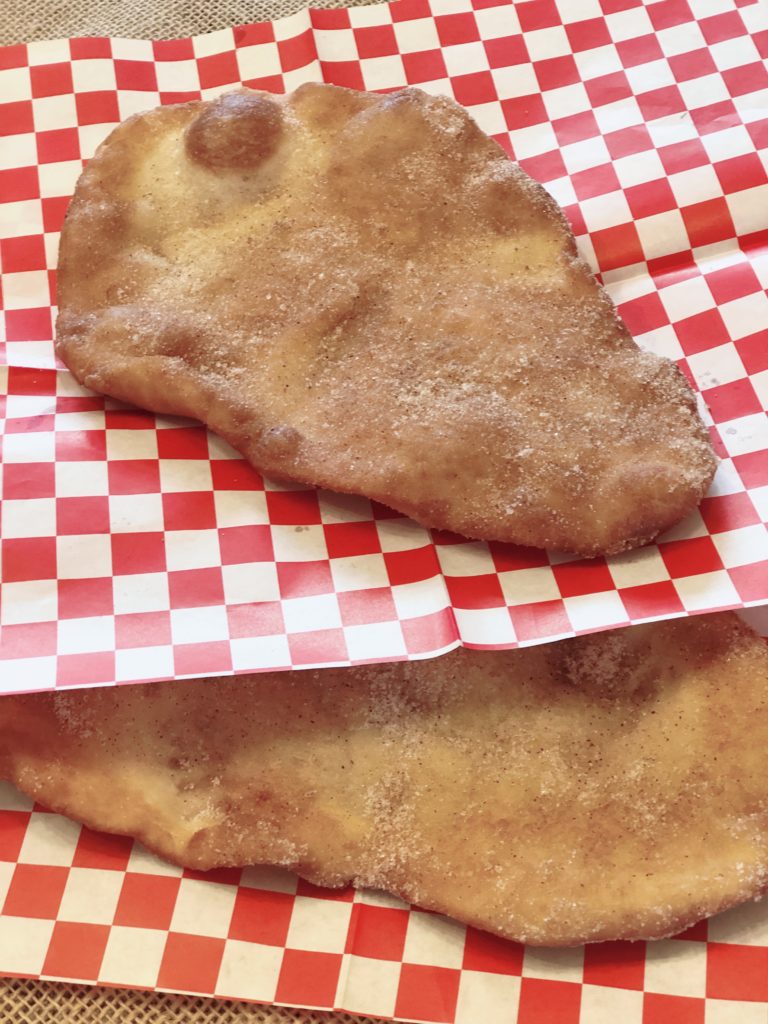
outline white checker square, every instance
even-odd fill
[[[598,623],[601,627],[610,626],[617,626],[628,623],[628,617],[620,596],[615,590],[564,598],[564,604],[570,621],[574,630],[579,631],[588,630]]]
[[[744,945],[768,946],[768,900],[748,902],[711,918],[708,924],[708,937],[710,942],[729,943]]]
[[[161,494],[148,494],[134,495],[109,495],[110,528],[113,533],[160,532],[164,531],[164,515]]]
[[[768,448],[768,421],[764,413],[758,413],[747,416],[741,417],[728,421],[726,426],[720,428],[721,436],[730,455],[734,456],[761,451]]]
[[[116,90],[116,81],[114,64],[112,58],[90,58],[77,60],[71,62],[73,84],[75,93],[84,93],[103,90],[112,91]]]
[[[729,210],[731,214],[737,235],[747,234],[762,228],[763,226],[759,211],[765,208],[768,201],[768,185],[760,185],[738,192],[732,193],[726,197]]]
[[[119,91],[118,96],[118,104],[119,116],[122,120],[139,113],[143,113],[156,107],[160,104],[160,96],[158,91],[145,91]]]
[[[389,586],[389,577],[383,555],[374,553],[366,555],[357,555],[330,559],[330,565],[334,588],[338,592],[378,588]]]
[[[466,609],[454,608],[453,613],[462,643],[468,645],[507,645],[514,644],[517,639],[512,621],[507,608]]]
[[[448,46],[443,49],[443,57],[448,75],[451,77],[488,70],[489,66],[488,57],[483,42],[479,41],[472,41]]]
[[[624,1024],[643,1024],[643,992],[585,984],[581,989],[581,1020],[590,1024],[615,1024],[620,1021]]]
[[[580,171],[600,166],[611,161],[610,154],[603,139],[596,137],[565,145],[561,147],[561,153],[567,169],[571,175]]]
[[[15,868],[15,862],[3,861],[0,864],[0,906],[1,908],[4,904]]]
[[[560,598],[560,592],[550,567],[542,567],[499,572],[499,579],[506,603],[511,606],[517,606],[536,602],[556,600]]]
[[[284,86],[288,94],[307,82],[315,82],[322,79],[322,73],[319,61],[314,61],[310,64],[294,71],[284,72],[282,76]]]
[[[433,18],[422,18],[394,23],[394,29],[398,50],[402,54],[432,50],[440,48],[440,41]],[[476,12],[476,20],[481,12]]]
[[[344,627],[344,634],[349,658],[353,661],[365,661],[377,659],[390,659],[399,655],[407,655],[407,650],[399,622],[382,622],[360,625],[356,625]]]
[[[225,938],[228,934],[238,886],[189,878],[182,878],[174,907],[170,930],[183,933],[221,938]]]
[[[47,271],[42,270],[5,273],[3,277],[3,300],[5,310],[23,309],[48,305],[50,296]]]
[[[174,675],[174,656],[173,647],[166,645],[158,645],[138,648],[130,648],[118,649],[115,653],[115,682],[125,682],[145,680],[156,678],[168,678]]]
[[[320,489],[318,495],[321,519],[324,524],[333,524],[353,522],[370,522],[374,519],[370,500],[361,496],[338,493]]]
[[[322,594],[310,596],[289,598],[282,600],[282,608],[286,631],[291,633],[322,629],[332,629],[341,627],[341,619],[338,600],[335,594]]]
[[[0,169],[11,169],[21,167],[31,166],[37,163],[37,150],[35,134],[31,133],[10,136],[6,136],[0,149]],[[2,95],[2,82],[0,82],[0,95]]]
[[[216,515],[216,521],[219,528],[238,526],[264,525],[269,522],[266,503],[266,496],[264,490],[232,491],[226,491],[216,490],[214,494],[214,503]]]
[[[153,430],[111,429],[106,432],[106,451],[108,460],[135,460],[158,459],[157,433]]]
[[[579,22],[584,20],[603,17],[603,10],[599,0],[559,0],[557,6],[558,12],[564,24],[575,22]]]
[[[103,496],[108,495],[108,472],[107,463],[102,461],[79,461],[75,462],[57,462],[55,466],[55,491],[57,497]]]
[[[663,559],[657,547],[650,545],[645,547],[621,554],[608,557],[607,563],[615,584],[616,588],[626,588],[669,580],[670,576]]]
[[[293,907],[286,943],[286,947],[328,953],[340,953],[344,950],[351,914],[352,904],[344,901],[329,900],[297,895]]]
[[[624,71],[631,88],[637,96],[653,90],[675,84],[675,78],[667,61],[663,58],[632,67],[626,67]]]
[[[690,355],[687,360],[700,391],[742,379],[747,375],[744,365],[735,346],[731,342],[708,350]]]
[[[727,1000],[721,1000],[710,998],[705,1001],[705,1024],[765,1024],[766,1018],[766,1011],[764,1002],[747,1002]]]
[[[721,458],[718,464],[713,481],[708,492],[708,496],[722,495],[742,492],[746,489],[731,458]]]
[[[572,54],[582,81],[586,81],[623,71],[623,63],[614,44],[610,43],[602,46]]]
[[[115,59],[127,60],[154,61],[154,52],[151,40],[117,37],[112,37],[112,54]]]
[[[31,81],[30,72],[28,67],[0,69],[0,94],[4,102],[13,101],[25,101],[31,99]],[[5,136],[6,139],[12,136]]]
[[[207,33],[193,37],[193,47],[196,58],[215,55],[236,49],[233,31],[230,27],[213,32]],[[305,23],[299,31],[310,26]]]
[[[655,32],[647,12],[644,7],[639,8],[635,7],[630,9],[608,14],[605,19],[612,38],[616,42],[637,38]]]
[[[716,131],[702,135],[701,142],[712,163],[753,152],[754,148],[754,143],[746,127],[742,124],[738,124]]]
[[[183,869],[160,858],[149,851],[138,842],[134,842],[129,857],[127,871],[143,874],[158,875],[169,877],[182,877]]]
[[[91,653],[113,650],[115,645],[115,634],[114,617],[110,615],[84,617],[73,619],[60,619],[58,623],[58,631],[57,650],[60,655],[72,654]]]
[[[697,167],[693,167],[670,175],[668,180],[676,201],[681,206],[687,206],[722,195],[722,188],[714,168],[708,164]]]
[[[447,576],[463,577],[495,572],[495,566],[487,544],[480,542],[466,542],[455,544],[438,545],[436,549],[441,570]]]
[[[359,58],[354,35],[352,28],[323,29],[313,28],[313,38],[318,56],[323,62],[341,61],[346,60],[355,61]],[[270,44],[265,44],[265,48],[274,49]],[[276,73],[280,73],[280,66],[278,60],[278,69]]]
[[[550,27],[528,31],[525,35],[525,42],[531,61],[534,62],[572,53],[572,48],[564,27],[558,25]]]
[[[237,60],[240,76],[244,80],[281,74],[281,67],[279,53],[276,46],[270,43],[264,43],[240,47],[236,52]]]
[[[687,236],[682,215],[678,209],[674,209],[636,220],[635,224],[646,258],[650,259],[672,252],[676,252],[687,247]]]
[[[56,413],[55,420],[56,433],[61,433],[73,431],[104,430],[105,424],[105,413],[101,410],[93,410],[70,413],[62,412]]]
[[[583,979],[584,947],[557,948],[525,947],[522,972],[523,976],[547,980],[567,981],[581,983]]]
[[[218,530],[214,529],[199,529],[195,530],[174,530],[165,532],[166,565],[169,571],[195,569],[219,565],[221,561]]]
[[[768,370],[751,375],[750,380],[759,400],[764,408],[768,409]]]
[[[675,579],[675,588],[686,611],[693,612],[702,612],[721,608],[738,606],[742,602],[725,569],[712,572]]]
[[[38,167],[38,174],[41,197],[45,198],[72,194],[82,170],[82,162],[78,159],[73,160],[42,164]]]
[[[173,644],[198,643],[225,640],[229,639],[229,631],[226,610],[223,606],[211,606],[191,608],[172,609],[170,614],[172,638]]]
[[[583,83],[579,82],[548,90],[542,93],[545,107],[550,117],[554,119],[563,116],[563,112],[567,112],[568,116],[590,109],[591,103],[585,87]]]
[[[192,491],[211,490],[212,486],[211,466],[210,461],[199,459],[190,460],[178,459],[159,459],[159,465],[160,479],[162,491],[168,493],[179,493]],[[156,439],[153,431],[140,431],[148,434]]]
[[[649,992],[671,995],[704,998],[706,985],[706,966],[707,958],[705,943],[675,939],[649,943],[646,952],[644,989]]]
[[[762,292],[756,292],[721,304],[719,310],[731,337],[736,340],[754,333],[756,326],[768,323],[768,297]]]
[[[401,87],[406,84],[405,72],[401,55],[390,55],[379,57],[360,59],[360,67],[364,83],[366,89],[374,91],[380,89],[395,87]]]
[[[450,919],[413,910],[409,917],[403,956],[403,962],[457,969],[461,968],[463,961],[466,927]]]
[[[242,871],[240,885],[251,888],[261,889],[274,892],[295,893],[297,888],[297,876],[283,868],[262,865],[248,866]]]
[[[712,535],[712,540],[724,565],[728,568],[751,564],[761,560],[768,562],[768,534],[763,524],[757,524]]]
[[[324,560],[328,560],[328,554],[324,531],[322,525],[315,525],[298,527],[289,525],[272,525],[271,530],[276,562],[298,562]]]
[[[647,121],[646,125],[653,144],[657,149],[685,141],[699,138],[698,130],[692,120],[681,120],[679,116],[675,114],[666,116],[653,120]]]
[[[722,71],[751,64],[760,60],[760,55],[754,42],[749,35],[745,35],[710,44],[708,49],[718,69]]]
[[[65,128],[77,127],[78,119],[74,95],[70,94],[37,98],[32,100],[34,126],[37,132]]]
[[[112,574],[111,540],[109,535],[99,534],[87,534],[85,535],[63,535],[56,538],[58,577],[62,579],[86,579],[107,577]]]
[[[0,234],[4,238],[20,237],[25,235],[42,233],[43,229],[42,212],[42,207],[38,198],[16,202],[0,203]]]
[[[455,1020],[455,1024],[510,1024],[516,1020],[520,991],[520,977],[464,970],[461,974]]]
[[[617,190],[607,194],[584,200],[579,204],[588,230],[597,231],[633,220],[632,215],[624,190]]]
[[[263,563],[249,563],[221,566],[225,600],[227,604],[239,604],[255,602],[268,602],[280,600],[280,591],[275,563],[265,562]]]
[[[492,69],[492,76],[499,99],[504,99],[535,94],[539,94],[538,80],[531,64],[527,63]],[[517,138],[515,133],[513,138]]]
[[[690,53],[707,45],[698,23],[688,21],[684,23],[659,30],[655,35],[666,57]]]
[[[660,289],[659,295],[671,322],[675,322],[713,308],[715,303],[708,285],[703,277],[697,277],[669,285]]]
[[[54,498],[9,499],[5,498],[0,507],[0,532],[4,539],[54,536],[56,532],[56,503]]]
[[[152,987],[156,982],[168,933],[160,930],[141,928],[113,926],[110,930],[99,974],[99,982],[121,986]]]
[[[264,668],[288,668],[291,664],[291,656],[287,639],[284,634],[279,635],[242,639],[235,639],[231,641],[231,651],[233,671],[238,672],[253,671]]]
[[[6,625],[52,621],[56,620],[58,612],[57,580],[51,579],[3,583],[0,607],[0,625]]]
[[[547,182],[545,187],[549,193],[561,207],[573,205],[577,203],[577,197],[571,178],[564,175],[563,177]]]
[[[47,268],[54,270],[57,268],[59,245],[59,234],[45,233],[43,240]]]
[[[18,857],[19,863],[71,867],[81,829],[80,825],[59,815],[41,812],[32,812]]]
[[[450,603],[442,576],[437,576],[432,578],[411,583],[393,586],[392,593],[398,615],[402,620],[426,615],[445,609]]]
[[[686,81],[679,82],[678,87],[685,103],[689,110],[694,110],[729,99],[730,93],[719,72]]]
[[[0,960],[3,965],[3,973],[36,976],[41,973],[54,927],[54,921],[8,916],[1,916],[0,921]]]
[[[417,524],[412,520],[404,518],[381,520],[377,524],[380,543],[383,552],[399,552],[421,548],[431,543],[430,534],[425,528]]]
[[[225,945],[215,990],[223,998],[239,998],[268,1003],[274,1001],[283,957],[282,948],[235,940],[228,940]]]
[[[673,360],[683,358],[685,354],[673,327],[668,324],[655,330],[646,332],[635,338],[639,346],[646,351],[661,355]]]
[[[399,898],[383,891],[371,889],[362,889],[355,892],[355,901],[370,906],[382,907],[392,909],[397,909],[406,910],[410,909],[410,904]]]
[[[52,40],[33,41],[27,45],[27,58],[30,66],[37,66],[55,63],[67,63],[71,61],[71,54],[68,39],[56,39]]]
[[[124,875],[120,871],[72,867],[68,873],[67,879],[57,917],[62,921],[102,924],[112,924],[123,882]]]
[[[342,973],[343,983],[340,995],[340,1003],[347,1012],[358,1014],[374,1014],[384,1019],[391,1019],[394,1014],[400,975],[400,964],[396,963],[359,956],[350,955],[345,958],[346,976]]]
[[[167,574],[162,572],[113,576],[113,597],[115,614],[127,614],[139,612],[167,611],[170,607],[170,600]]]
[[[19,658],[5,661],[3,665],[3,671],[0,675],[0,693],[25,692],[36,690],[55,688],[57,675],[57,660],[55,656],[32,658]]]
[[[196,92],[200,87],[199,76],[197,62],[192,60],[166,61],[156,61],[155,66],[157,83],[159,92],[170,92],[189,91]],[[243,75],[243,77],[256,77],[251,75]],[[271,45],[268,49],[275,49]]]

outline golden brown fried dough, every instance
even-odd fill
[[[0,773],[42,803],[97,828],[133,835],[172,861],[198,868],[261,862],[285,865],[320,885],[356,884],[381,888],[501,935],[537,944],[573,944],[592,940],[662,936],[764,891],[768,878],[768,647],[731,613],[635,627],[518,651],[486,653],[461,651],[429,661],[3,698],[0,702]]]
[[[110,135],[81,177],[63,229],[59,270],[58,353],[84,385],[153,410],[200,418],[267,474],[377,499],[426,525],[477,537],[591,554],[620,551],[646,542],[693,510],[711,480],[715,460],[689,386],[672,363],[638,349],[574,247],[574,240],[557,205],[452,101],[410,89],[382,96],[311,84],[284,98],[246,90],[132,117]]]

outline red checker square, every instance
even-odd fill
[[[409,915],[407,910],[356,904],[352,908],[351,918],[346,947],[346,952],[375,959],[402,961]]]
[[[292,71],[306,66],[316,59],[317,55],[312,30],[308,30],[301,34],[286,40],[278,41],[277,45],[283,72]]]
[[[764,59],[768,59],[768,30],[753,32],[752,39],[760,55]],[[737,0],[737,6],[739,7],[748,5],[742,0]],[[751,1],[756,3],[756,0]]]
[[[565,26],[566,33],[573,52],[580,52],[601,47],[610,44],[612,40],[605,19],[597,17],[572,23]]]
[[[738,340],[735,344],[736,348],[748,374],[756,374],[768,369],[768,330],[762,330],[754,334]]]
[[[276,94],[280,94],[286,92],[283,76],[279,74],[278,75],[266,76],[244,80],[242,84],[253,89],[258,89]],[[178,102],[170,99],[166,102]]]
[[[171,644],[172,640],[170,613],[165,611],[143,612],[116,615],[115,624],[116,648],[125,649]]]
[[[589,944],[584,947],[584,983],[594,985],[637,990],[643,990],[645,967],[645,947],[641,944],[615,941]]]
[[[745,126],[756,149],[764,149],[768,148],[768,121],[754,122]],[[765,36],[768,37],[768,31]],[[768,59],[768,55],[764,58]]]
[[[591,237],[597,260],[601,270],[606,271],[628,266],[644,261],[644,256],[639,237],[635,225],[629,222],[623,224],[592,232]]]
[[[761,521],[749,495],[742,492],[737,493],[705,497],[700,504],[700,511],[708,531],[713,534],[757,524]]]
[[[118,460],[110,462],[107,467],[109,493],[113,495],[144,494],[151,494],[158,493],[161,488],[160,482],[159,465],[156,460]]]
[[[111,576],[102,578],[58,580],[58,606],[60,619],[67,619],[114,614],[114,606]]]
[[[721,345],[729,341],[729,334],[718,309],[711,309],[676,322],[674,326],[679,341],[685,353],[689,356]]]
[[[227,460],[213,459],[210,464],[214,490],[254,490],[263,488],[262,478],[250,465],[243,460]]]
[[[473,576],[445,577],[446,584],[452,605],[457,608],[475,609],[505,607],[506,603],[497,574],[482,574]]]
[[[398,48],[394,30],[391,25],[380,25],[355,28],[354,35],[359,57],[363,59],[379,57],[397,54]]]
[[[567,172],[561,152],[556,150],[538,156],[526,158],[522,163],[526,172],[536,180],[543,183],[565,176]]]
[[[38,157],[39,163],[49,163],[74,160],[80,159],[80,147],[77,129],[73,128],[66,128],[39,132],[36,135]]]
[[[616,191],[621,187],[612,163],[607,163],[597,167],[591,168],[572,174],[571,178],[574,190],[579,200],[589,199]]]
[[[69,871],[67,867],[27,864],[17,864],[14,871],[3,907],[3,914],[13,916],[47,919],[55,919],[61,902]]]
[[[557,119],[552,122],[553,129],[560,145],[566,145],[599,136],[600,130],[593,112],[588,110]]]
[[[78,124],[82,126],[94,124],[116,123],[120,121],[120,115],[116,92],[104,90],[84,93],[77,93],[75,96]]]
[[[334,902],[354,902],[355,891],[351,885],[344,888],[332,888],[314,885],[306,880],[299,878],[297,882],[297,895],[312,897],[314,899],[319,899],[328,900]]]
[[[2,810],[0,814],[0,861],[9,862],[15,862],[18,858],[25,836],[30,817],[29,813],[7,810]]]
[[[294,903],[294,895],[289,893],[276,892],[243,886],[238,888],[228,934],[229,939],[281,947],[286,944]]]
[[[476,41],[480,38],[474,14],[470,12],[439,15],[434,18],[440,42],[443,47]]]
[[[239,83],[240,75],[234,51],[226,51],[219,54],[215,54],[198,58],[197,65],[201,89],[204,89]]]
[[[603,557],[551,566],[562,597],[564,598],[596,593],[614,589],[613,579]]]
[[[761,286],[756,274],[751,265],[747,263],[726,267],[706,274],[706,281],[715,300],[719,304],[728,302],[761,291]]]
[[[581,77],[575,61],[572,55],[565,55],[536,61],[533,66],[540,88],[544,91],[564,87],[579,82]]]
[[[468,927],[466,937],[464,952],[463,969],[498,974],[520,975],[522,971],[524,948],[521,944]]]
[[[655,30],[658,31],[693,21],[694,19],[687,0],[660,0],[662,1],[648,6],[648,14]]]
[[[707,947],[707,973],[706,994],[707,998],[763,1002],[768,1001],[768,947],[751,946],[710,942]]]
[[[56,461],[93,461],[106,459],[106,433],[102,430],[87,430],[85,431],[68,431],[55,434]]]
[[[73,87],[71,64],[67,62],[63,62],[30,67],[31,90],[33,98],[40,98],[72,93]]]
[[[171,92],[159,91],[159,99],[160,105],[171,105],[181,103],[185,103],[201,99],[201,93],[199,89],[195,91]],[[252,83],[243,81],[242,85],[248,85]]]
[[[615,43],[622,65],[626,68],[637,66],[663,58],[663,52],[656,36],[650,34],[640,37],[632,38]]]
[[[127,872],[124,879],[115,913],[114,924],[121,926],[167,930],[170,925],[180,885],[180,878],[140,873]]]
[[[27,463],[23,464],[9,463],[4,466],[3,477],[3,494],[5,499],[25,499],[53,497],[55,493],[55,467],[53,463]]]
[[[5,313],[6,329],[6,341],[15,341],[50,340],[53,336],[51,312],[50,307],[16,310],[10,310]]]
[[[520,642],[530,641],[542,639],[571,632],[572,627],[561,600],[555,600],[510,607],[509,612],[515,632]]]
[[[676,85],[671,85],[643,93],[636,96],[636,100],[646,122],[662,117],[685,111],[686,107],[683,97]]]
[[[657,292],[653,292],[620,304],[618,311],[622,319],[632,334],[636,335],[657,329],[668,323],[668,316]]]
[[[548,115],[541,95],[538,93],[502,100],[501,105],[507,127],[512,131],[542,123],[548,121]]]
[[[221,568],[216,567],[207,568],[171,571],[168,575],[171,606],[175,609],[210,606],[222,604],[224,600],[224,595]]]
[[[768,485],[768,459],[764,450],[733,457],[733,462],[745,486],[749,488],[755,488]]]
[[[715,163],[714,168],[724,193],[729,194],[746,189],[764,185],[767,177],[764,165],[757,153],[749,153]]]
[[[360,63],[356,61],[320,61],[321,80],[326,83],[343,87],[364,90],[365,86]]]
[[[702,107],[697,108],[690,111],[691,120],[701,136],[723,129],[723,127],[741,123],[739,114],[732,100],[728,99]]]
[[[642,6],[645,0],[602,0],[601,4],[601,8],[604,14],[611,14],[630,9]]]
[[[581,995],[581,986],[575,983],[529,978],[522,978],[521,983],[517,1024],[554,1024],[579,1024]]]
[[[418,84],[428,81],[436,81],[447,77],[447,71],[441,50],[428,50],[407,54],[403,54],[402,58],[406,79],[409,84]]]
[[[325,525],[324,530],[329,558],[337,558],[376,553],[380,552],[381,546],[377,528],[375,522],[351,522]]]
[[[421,581],[432,578],[440,573],[440,567],[436,551],[431,543],[421,548],[399,552],[391,552],[383,554],[391,585],[402,585]]]
[[[73,859],[73,866],[109,870],[124,871],[127,867],[134,840],[125,836],[110,835],[105,833],[97,832],[83,826],[79,836]]]
[[[174,671],[177,676],[192,675],[211,675],[231,673],[232,669],[231,649],[228,641],[213,641],[209,642],[178,645],[174,647]]]
[[[27,66],[28,62],[28,53],[26,44],[15,44],[6,46],[0,47],[0,70],[4,70],[14,68]]]
[[[427,653],[443,648],[456,641],[457,637],[456,623],[451,609],[447,608],[438,612],[401,621],[401,626],[408,653],[413,654]]]
[[[109,499],[104,495],[94,497],[78,497],[56,498],[57,534],[62,535],[95,534],[110,533]]]
[[[154,64],[148,61],[116,59],[114,64],[117,88],[121,90],[146,91],[158,91],[157,77]]]
[[[9,135],[26,135],[35,130],[35,121],[33,113],[32,102],[28,99],[20,99],[12,103],[0,103],[0,138]]]
[[[115,657],[113,652],[100,652],[96,653],[69,655],[59,655],[57,661],[56,688],[61,688],[115,682]]]
[[[225,940],[171,932],[168,936],[157,980],[157,987],[183,991],[200,992],[210,994],[214,991],[225,946]]]
[[[345,626],[370,624],[397,620],[397,613],[390,588],[383,587],[342,592],[337,595],[342,622]]]
[[[692,941],[699,941],[704,942],[708,941],[708,920],[705,919],[696,923],[683,931],[672,937],[674,939],[678,939]]]
[[[481,71],[473,73],[452,77],[451,82],[455,99],[460,103],[466,106],[470,106],[494,101],[498,98],[493,78],[490,71]]]
[[[41,973],[50,977],[79,979],[95,981],[99,973],[110,930],[109,926],[103,925],[57,921],[55,925]]]
[[[715,421],[719,423],[742,416],[763,412],[763,406],[755,391],[750,379],[745,378],[723,385],[702,391],[702,396]]]
[[[43,198],[41,202],[43,218],[43,224],[45,232],[56,232],[60,231],[63,224],[65,214],[70,201],[70,196],[61,197]]]
[[[297,1005],[328,1008],[333,1006],[342,960],[342,955],[286,949],[284,954],[276,991],[276,1002]]]
[[[744,601],[764,601],[768,595],[768,563],[763,561],[756,564],[740,566],[728,569],[728,574],[740,597]]]
[[[0,636],[0,658],[4,659],[37,657],[47,655],[55,654],[57,650],[57,627],[56,622],[50,622],[4,625]]]
[[[270,636],[284,633],[285,629],[283,616],[280,602],[264,602],[260,603],[231,605],[227,607],[227,613],[230,637],[234,639],[261,636]]]
[[[0,257],[4,273],[13,273],[46,269],[46,257],[43,235],[31,235],[0,239]]]
[[[255,562],[272,561],[274,557],[273,545],[269,525],[256,525],[252,526],[219,528],[219,540],[222,564],[228,565]]]
[[[460,971],[441,967],[404,963],[401,970],[395,1008],[395,1016],[411,1021],[453,1022],[455,1015],[460,977]]]
[[[172,61],[189,60],[194,59],[194,48],[192,38],[185,38],[183,39],[157,40],[153,42],[153,55],[157,61]]]
[[[483,41],[489,66],[494,69],[528,63],[530,59],[524,37],[521,34]]]
[[[705,1000],[689,997],[665,995],[653,993],[645,993],[643,1001],[643,1024],[705,1024]]]
[[[211,529],[216,527],[216,514],[213,493],[208,490],[198,492],[172,493],[163,493],[162,498],[164,517],[164,523],[166,530],[180,530]]]
[[[587,94],[593,107],[600,106],[620,101],[634,95],[626,75],[623,70],[594,78],[584,83]]]
[[[209,460],[207,433],[203,427],[188,427],[182,428],[165,429],[157,431],[158,457],[162,459],[192,459]]]
[[[525,0],[514,5],[518,15],[521,27],[525,33],[536,30],[561,25],[561,19],[554,0]]]
[[[677,202],[667,178],[661,178],[654,181],[639,184],[625,189],[625,195],[632,214],[635,219],[651,216],[677,208]]]
[[[511,571],[519,569],[535,568],[549,565],[549,559],[545,551],[529,547],[492,542],[489,546],[495,567],[498,572]]]
[[[399,0],[399,2],[391,7],[390,11],[393,22],[401,22],[418,19],[431,17],[431,11],[429,0]]]
[[[319,524],[321,520],[317,492],[313,490],[306,491],[266,492],[267,509],[270,521],[274,525],[304,525]]]
[[[699,78],[717,71],[717,67],[709,51],[705,47],[689,52],[668,57],[668,62],[677,82],[687,81]]]
[[[220,867],[207,870],[199,870],[188,868],[184,869],[184,877],[197,880],[212,882],[217,884],[235,886],[239,885],[242,877],[242,869],[233,867]]]
[[[699,22],[699,26],[706,41],[709,45],[746,35],[747,33],[744,23],[740,15],[735,11],[702,18]]]
[[[680,208],[681,212],[692,247],[702,246],[728,238],[733,237],[736,233],[725,197],[720,197]]]
[[[659,544],[659,549],[668,571],[673,579],[687,576],[716,571],[723,569],[723,565],[716,548],[710,537],[692,538]]]
[[[100,37],[87,37],[83,38],[73,38],[69,40],[70,52],[72,59],[110,58],[112,55],[111,42],[108,38]]]
[[[710,160],[700,139],[693,139],[658,148],[658,153],[666,172],[672,174],[688,170],[697,167],[706,165]]]
[[[121,533],[111,535],[112,561],[112,568],[115,576],[141,573],[164,572],[166,568],[166,561],[164,535],[158,532],[152,533]]]
[[[35,538],[16,538],[2,540],[3,581],[7,583],[56,578],[57,570],[56,541],[54,537],[39,537]]]
[[[21,201],[30,199],[39,198],[40,194],[38,175],[36,167],[24,167],[0,170],[0,194],[5,202]]]
[[[277,563],[277,574],[282,599],[334,593],[334,586],[328,561],[322,560],[317,561]]]
[[[671,615],[684,610],[682,603],[672,582],[667,581],[653,583],[620,589],[619,593],[629,618],[634,621],[645,618],[660,615]]]
[[[318,663],[347,661],[349,657],[344,636],[342,629],[328,629],[292,634],[288,639],[292,665],[306,665]]]
[[[344,9],[317,9],[312,9],[312,24],[315,29],[329,30],[332,29],[350,29],[351,23],[348,10]],[[239,40],[236,36],[239,45],[242,45]]]
[[[51,396],[56,396],[56,371],[33,368],[10,366],[8,370],[8,393],[20,395]]]
[[[49,433],[54,429],[55,419],[53,413],[43,415],[23,417],[10,417],[6,419],[5,429],[7,434],[28,433],[42,432]],[[3,404],[5,404],[5,396],[3,396]]]

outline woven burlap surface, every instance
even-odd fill
[[[41,982],[23,979],[0,979],[0,1022],[11,1024],[290,1024],[360,1024],[371,1019],[200,998]],[[151,38],[188,37],[231,25],[270,20],[291,14],[308,5],[306,0],[270,0],[264,2],[241,0],[169,0],[77,0],[5,0],[0,19],[0,45],[43,39],[94,35]],[[312,0],[311,7],[360,6],[377,0]]]

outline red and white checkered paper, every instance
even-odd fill
[[[610,942],[562,950],[532,948],[499,939],[378,893],[318,889],[281,870],[258,868],[202,873],[182,870],[161,861],[130,840],[91,832],[28,801],[10,786],[0,783],[0,973],[177,991],[349,1011],[402,1020],[467,1024],[765,1024],[768,1017],[768,902],[748,904],[690,928],[674,939],[652,943]],[[768,606],[745,614],[768,637]]]
[[[749,0],[524,0],[401,0],[390,5],[331,11],[306,11],[271,24],[248,25],[184,40],[73,39],[0,49],[0,252],[5,339],[2,636],[0,690],[10,691],[431,655],[456,645],[509,647],[655,618],[768,601],[768,295],[768,70],[768,18],[764,7]],[[676,358],[700,392],[723,464],[701,509],[651,547],[619,557],[587,561],[511,546],[481,544],[430,532],[365,500],[276,485],[260,478],[229,447],[190,422],[155,417],[91,395],[55,362],[51,343],[58,230],[81,165],[119,119],[161,103],[213,96],[239,82],[280,92],[317,79],[360,88],[387,90],[409,84],[453,96],[564,205],[584,254],[600,272],[639,344]]]

